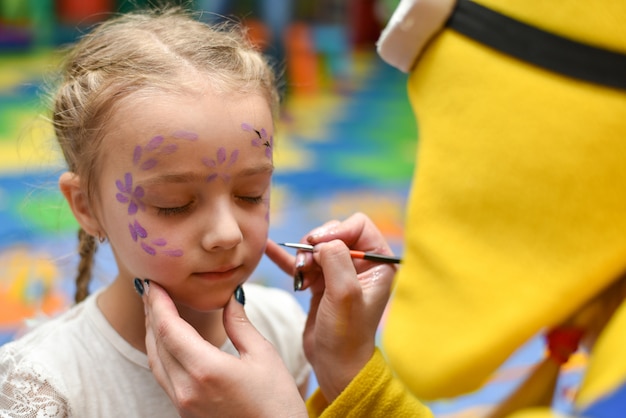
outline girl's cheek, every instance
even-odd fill
[[[172,240],[169,236],[159,229],[150,226],[139,219],[135,218],[128,221],[128,232],[130,240],[145,254],[152,257],[178,258],[183,257],[184,253],[182,247],[177,244],[176,240]]]

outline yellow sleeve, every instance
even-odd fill
[[[563,415],[550,410],[551,409],[538,407],[536,408],[530,408],[519,411],[512,414],[506,418],[568,418],[568,415]]]
[[[330,406],[319,389],[318,389],[307,402],[307,408],[310,417],[340,417],[387,416],[408,416],[416,418],[432,418],[433,416],[430,410],[409,393],[399,380],[395,378],[379,350],[377,348],[375,353],[363,369]]]

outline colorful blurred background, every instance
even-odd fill
[[[184,3],[202,12],[202,20],[215,21],[225,16],[239,20],[249,27],[251,36],[282,70],[283,105],[277,129],[270,237],[279,242],[299,240],[304,233],[330,219],[346,217],[358,210],[368,214],[386,235],[395,251],[402,254],[404,205],[412,173],[418,131],[405,92],[406,76],[380,61],[375,53],[374,43],[397,1],[357,0],[204,0]],[[62,48],[90,29],[91,25],[116,13],[149,6],[150,1],[78,0],[0,0],[0,345],[17,336],[25,322],[60,312],[72,305],[77,257],[77,225],[56,186],[58,175],[65,169],[48,122],[48,97]],[[518,382],[543,353],[541,341],[533,341],[514,356],[482,391],[460,398],[431,404],[438,417],[479,416]],[[92,290],[107,283],[117,274],[110,249],[106,244],[98,251]],[[264,258],[252,281],[291,290],[293,281]],[[569,399],[574,378],[566,375],[559,388],[561,400]],[[295,294],[306,310],[309,300],[305,292]],[[584,358],[572,365],[572,377],[583,366]]]

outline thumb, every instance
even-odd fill
[[[239,286],[225,307],[223,315],[223,320],[226,333],[235,347],[242,357],[269,342],[261,335],[248,318],[244,309],[245,298],[243,288]]]

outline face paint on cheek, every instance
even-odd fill
[[[230,181],[230,175],[225,172],[219,172],[222,170],[231,166],[236,163],[239,155],[239,150],[233,150],[228,158],[226,148],[220,147],[216,153],[216,159],[212,159],[204,156],[201,160],[203,164],[207,167],[214,169],[217,171],[208,175],[206,179],[207,182],[213,182],[217,177],[221,177],[224,182]]]
[[[133,241],[138,242],[141,248],[148,254],[154,256],[160,253],[172,257],[179,257],[183,255],[183,250],[168,248],[167,241],[163,238],[158,238],[148,242],[148,232],[135,218],[133,223],[129,225],[130,234]]]
[[[129,228],[132,239],[136,242],[141,238],[141,239],[145,239],[147,236],[147,232],[139,223],[136,219],[135,219],[133,224],[129,224]]]

